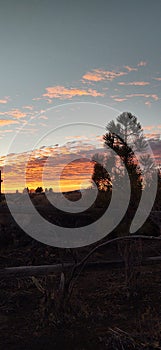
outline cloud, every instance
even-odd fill
[[[31,99],[34,101],[38,101],[42,99],[41,97],[36,97]]]
[[[124,66],[124,68],[128,70],[128,72],[134,71],[138,71],[138,68],[132,67],[131,67],[127,65],[128,66]]]
[[[112,81],[117,78],[118,78],[127,74],[127,72],[120,71],[116,71],[112,70],[113,71],[108,71],[100,69],[95,69],[90,72],[85,73],[82,78],[84,80],[96,82],[104,81],[105,80]]]
[[[150,108],[151,106],[151,102],[150,101],[146,101],[145,104],[146,105]]]
[[[5,104],[9,101],[7,99],[0,99],[0,104]]]
[[[6,115],[14,118],[17,119],[23,118],[27,116],[27,113],[22,112],[18,109],[12,109],[12,110],[4,112],[0,112],[0,115]]]
[[[142,67],[147,65],[147,62],[145,61],[140,61],[137,65],[138,67]]]
[[[133,94],[127,94],[126,96],[127,98],[140,97],[147,98],[151,98],[156,101],[160,100],[159,99],[158,95],[154,94],[148,94],[140,93],[137,93]]]
[[[148,105],[146,106],[151,107],[151,103],[154,101],[158,101],[159,99],[158,95],[156,94],[151,94],[139,93],[135,93],[133,94],[126,94],[125,97],[121,97],[118,95],[112,95],[110,96],[114,101],[119,102],[123,102],[131,98],[140,97],[144,97],[142,98],[148,99],[146,102],[145,100],[145,105]],[[151,102],[149,99],[153,100]]]
[[[145,135],[148,140],[149,138],[151,142],[150,145],[151,146],[153,151],[156,149],[159,151],[159,159],[160,157],[160,151],[161,149],[157,149],[157,145],[155,141],[160,139],[160,134],[158,133],[149,133],[145,134]],[[154,155],[156,159],[156,154],[154,154]],[[161,147],[161,143],[159,146]]]
[[[73,136],[65,136],[65,139],[71,141],[69,140],[73,140],[74,138],[74,140],[89,141],[89,137],[82,135],[75,135]]]
[[[112,99],[117,102],[123,102],[127,100],[127,98],[123,98],[116,96],[111,96]]]
[[[158,77],[153,79],[157,80],[155,81],[161,81],[161,77]]]
[[[17,124],[19,123],[15,120],[6,120],[0,119],[0,126],[6,126],[12,124]]]
[[[86,89],[72,88],[67,88],[63,86],[57,86],[53,87],[47,87],[46,90],[47,91],[44,95],[43,93],[43,97],[51,99],[55,98],[62,99],[71,99],[72,97],[79,96],[91,96],[95,97],[100,96],[104,96],[104,94],[92,89],[84,90]]]
[[[9,99],[9,96],[5,96],[4,98],[0,99],[0,104],[4,104],[8,103]]]
[[[28,115],[26,113],[22,112],[18,109],[14,109],[10,111],[9,114],[14,118],[18,119],[26,117]]]
[[[153,129],[153,131],[156,130],[157,132],[157,136],[158,134],[158,130],[160,130],[161,129],[161,125],[146,125],[148,126],[144,126],[144,130],[152,131]]]
[[[93,171],[93,162],[90,161],[97,152],[98,150],[92,144],[84,142],[77,142],[80,140],[75,140],[62,146],[48,147],[43,146],[39,149],[36,149],[31,152],[26,152],[19,154],[11,154],[6,157],[0,157],[0,164],[3,168],[5,162],[6,168],[5,191],[15,191],[16,189],[23,190],[24,186],[24,181],[23,174],[25,169],[27,184],[30,189],[39,186],[48,187],[52,187],[55,191],[59,190],[59,185],[58,181],[60,173],[62,190],[72,190],[76,188],[80,188],[80,183],[83,182],[87,183],[87,188],[90,184]],[[161,160],[160,152],[161,148],[160,134],[153,133],[153,125],[147,125],[144,129],[150,132],[146,135],[150,140],[150,144],[154,153],[158,165]],[[73,162],[73,152],[77,156],[77,160]],[[43,184],[42,181],[42,175],[43,177]],[[102,136],[98,136],[100,139]],[[102,152],[104,151],[102,147]]]
[[[6,133],[11,133],[15,131],[12,129],[5,129],[7,130],[3,130],[3,134]]]
[[[150,84],[149,82],[141,81],[135,81],[131,82],[118,82],[118,85],[125,86],[146,86]]]
[[[46,115],[42,115],[37,118],[39,119],[48,120],[48,117]]]
[[[61,185],[64,190],[72,190],[76,188],[80,188],[80,183],[85,181],[88,186],[90,185],[91,178],[93,171],[93,162],[91,160],[96,151],[95,147],[93,145],[81,142],[74,141],[59,147],[43,147],[40,149],[36,149],[31,152],[26,152],[18,154],[11,154],[6,157],[0,157],[0,164],[4,165],[5,161],[6,168],[5,191],[14,191],[17,189],[21,190],[25,187],[23,175],[25,168],[27,186],[30,188],[36,188],[37,186],[52,187],[56,190],[59,190],[59,182],[58,180],[61,173]],[[73,153],[77,155],[77,160],[73,162]],[[42,181],[42,176],[43,178],[43,184]]]
[[[148,126],[144,126],[144,130],[146,130],[150,131],[155,129],[155,126],[153,125],[146,125]]]
[[[22,107],[24,108],[23,109],[33,110],[33,106],[27,105]]]

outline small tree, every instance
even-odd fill
[[[37,187],[35,191],[35,193],[42,193],[43,192],[43,188],[41,187]]]
[[[29,193],[29,188],[28,187],[23,189],[23,193]]]

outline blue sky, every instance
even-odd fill
[[[0,123],[1,127],[0,136],[1,147],[0,152],[1,156],[6,153],[11,139],[17,135],[17,151],[21,152],[30,147],[30,140],[36,142],[45,129],[74,122],[67,111],[56,120],[55,115],[46,110],[58,105],[74,102],[89,102],[106,105],[117,110],[107,114],[107,119],[118,115],[118,111],[129,111],[135,114],[144,126],[146,132],[160,134],[161,128],[160,108],[161,104],[161,42],[160,38],[161,28],[161,0],[150,1],[144,0],[134,2],[125,0],[76,1],[34,0],[23,1],[19,0],[0,0],[0,45],[1,49],[0,66]],[[105,127],[106,119],[97,115],[97,108],[92,117],[86,116],[85,120]],[[53,143],[66,143],[66,135],[65,130],[61,132],[60,140],[56,138]],[[79,122],[83,121],[79,115],[75,112],[75,121]],[[16,134],[25,125],[25,133]],[[82,127],[79,132],[82,136],[84,131]]]

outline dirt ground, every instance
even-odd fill
[[[161,282],[160,265],[142,266],[143,257],[161,256],[161,240],[137,240],[137,242],[128,244],[116,242],[98,249],[90,258],[91,262],[99,262],[124,259],[125,263],[125,268],[107,268],[84,270],[71,282],[72,290],[71,296],[66,292],[68,283],[73,269],[64,272],[65,283],[66,289],[61,290],[62,274],[57,273],[46,276],[17,277],[13,276],[7,279],[1,278],[0,283],[0,349],[9,350],[33,350],[54,350],[88,350],[92,349],[105,350],[136,350],[143,349],[148,350],[161,349]],[[72,251],[68,249],[60,249],[48,246],[35,241],[17,227],[14,222],[9,222],[7,217],[8,224],[0,223],[0,268],[7,267],[54,264],[78,261],[84,258],[95,245],[81,248]],[[157,232],[152,225],[145,228],[149,235]]]
[[[161,349],[161,286],[160,265],[143,267],[139,265],[133,276],[133,282],[127,281],[127,271],[120,269],[84,270],[79,277],[74,287],[70,300],[64,301],[60,298],[59,291],[60,274],[53,274],[47,277],[11,278],[7,280],[1,279],[0,306],[0,347],[7,350],[18,349],[43,349],[76,349],[80,350],[89,349],[119,349]],[[1,247],[0,256],[1,267],[10,266],[52,264],[63,261],[71,261],[71,256],[69,251],[49,247],[29,239],[22,243],[20,237],[14,243]],[[120,258],[124,247],[114,244],[107,248],[103,248],[91,257],[91,261],[98,261],[116,259]],[[142,256],[155,256],[161,254],[161,242],[142,242]],[[78,258],[82,258],[90,247],[76,250]]]

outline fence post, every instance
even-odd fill
[[[1,177],[1,169],[0,172],[0,202],[2,198],[1,197],[1,193],[2,195],[1,190],[1,184],[3,181]]]

